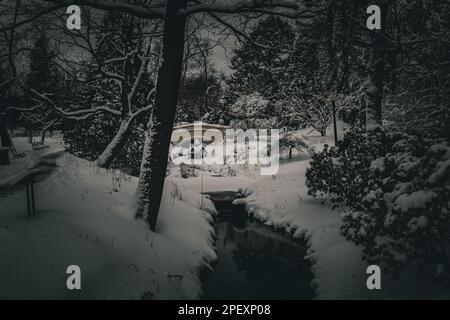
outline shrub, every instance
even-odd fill
[[[63,135],[65,144],[69,152],[79,157],[92,161],[96,160],[114,137],[118,128],[118,120],[108,115],[99,115],[80,122],[66,121],[63,128]],[[135,176],[139,176],[140,166],[144,142],[144,130],[137,124],[130,129],[129,136],[125,144],[112,164],[111,168],[118,168],[131,175]]]
[[[359,132],[351,132],[347,133],[343,140],[338,142],[337,146],[329,148],[326,144],[323,151],[312,156],[311,166],[306,172],[306,181],[308,188],[308,194],[315,196],[318,193],[331,195],[331,200],[335,203],[344,203],[350,207],[357,206],[361,201],[365,191],[372,182],[369,175],[371,162],[380,156],[386,153],[392,143],[393,138],[393,134],[386,134],[381,128],[367,133]]]
[[[198,174],[197,169],[198,171],[199,167],[194,165],[190,165],[182,163],[181,165],[180,163],[180,173],[182,177],[183,178],[196,177]]]
[[[449,264],[447,253],[450,242],[450,150],[448,142],[443,139],[433,139],[398,133],[387,133],[380,130],[366,134],[350,134],[335,148],[327,148],[321,153],[314,156],[311,167],[307,172],[307,182],[310,194],[315,195],[319,192],[330,194],[334,202],[344,202],[351,211],[343,215],[342,234],[351,241],[363,247],[363,258],[369,262],[383,265],[384,269],[395,275],[407,265],[415,264],[420,275],[445,277]]]

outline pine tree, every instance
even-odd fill
[[[282,78],[286,76],[286,62],[293,47],[294,43],[294,33],[290,24],[282,18],[275,16],[270,16],[257,24],[249,35],[250,40],[246,39],[242,46],[235,50],[234,55],[231,61],[231,68],[233,72],[228,82],[229,90],[231,96],[231,100],[236,100],[240,95],[259,94],[270,100],[275,99],[281,90],[280,85]]]
[[[54,60],[56,55],[51,48],[50,40],[45,32],[40,31],[38,34],[33,48],[30,53],[29,62],[29,72],[26,78],[26,86],[28,91],[26,99],[30,108],[35,104],[35,95],[32,91],[44,94],[52,99],[52,101],[59,104],[64,96],[62,84],[62,78]],[[33,114],[26,113],[27,124],[29,132],[29,142],[31,143],[33,139],[33,128],[38,127],[42,128],[42,136],[41,141],[44,142],[46,129],[52,126],[57,117],[56,113],[49,104],[44,104],[42,107],[34,111]]]
[[[56,55],[50,48],[50,40],[44,32],[40,32],[30,53],[29,73],[26,82],[28,89],[33,89],[41,93],[49,93],[56,94],[56,90],[60,85],[61,78],[54,60]]]

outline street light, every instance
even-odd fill
[[[330,97],[330,101],[332,105],[333,121],[334,133],[334,137],[335,147],[337,144],[338,139],[337,136],[337,129],[336,112],[336,108],[335,104],[336,100],[336,97],[334,93],[332,93]]]
[[[205,91],[205,108],[208,109],[208,97],[209,91],[213,88],[218,86],[214,84],[215,85],[212,85],[208,87],[207,88]]]

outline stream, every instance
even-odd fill
[[[217,299],[311,299],[315,296],[310,286],[313,276],[310,270],[311,264],[304,259],[307,247],[305,241],[292,238],[285,233],[275,231],[247,215],[243,205],[232,205],[232,201],[238,196],[235,192],[214,192],[209,194],[216,207],[218,214],[215,220],[216,240],[215,244],[218,255],[218,259],[213,271],[204,280],[202,299],[212,300]]]

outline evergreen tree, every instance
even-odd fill
[[[56,54],[50,49],[50,41],[45,32],[40,32],[34,44],[34,46],[30,53],[29,73],[26,80],[26,84],[29,89],[33,89],[41,93],[56,94],[58,87],[60,87],[61,79],[60,74],[54,61]]]
[[[197,121],[201,119],[215,122],[219,120],[224,108],[219,101],[219,95],[221,91],[221,85],[220,80],[215,70],[211,67],[209,71],[207,82],[208,85],[206,89],[204,75],[195,74],[185,78],[181,85],[178,107],[176,118],[176,122],[184,121],[189,122]],[[205,103],[205,98],[208,101]]]
[[[270,16],[261,21],[260,20],[249,35],[250,40],[247,39],[242,46],[235,50],[234,55],[231,61],[231,68],[233,72],[228,82],[230,97],[233,101],[242,95],[247,95],[256,93],[262,95],[267,99],[271,100],[276,99],[280,92],[281,79],[286,76],[286,62],[293,47],[294,41],[294,33],[290,24],[282,18],[275,16]]]
[[[51,48],[50,40],[44,31],[40,31],[37,35],[37,37],[29,57],[29,72],[26,78],[25,84],[29,91],[26,95],[26,103],[30,108],[36,104],[36,95],[30,91],[35,91],[51,98],[53,102],[59,104],[64,96],[62,82],[63,80],[54,60],[56,56],[55,52]],[[31,113],[25,113],[26,124],[29,131],[29,142],[31,143],[33,139],[33,129],[37,127],[42,128],[42,136],[41,141],[44,142],[46,128],[50,127],[57,120],[57,114],[48,103],[44,103],[41,108],[35,110]]]

